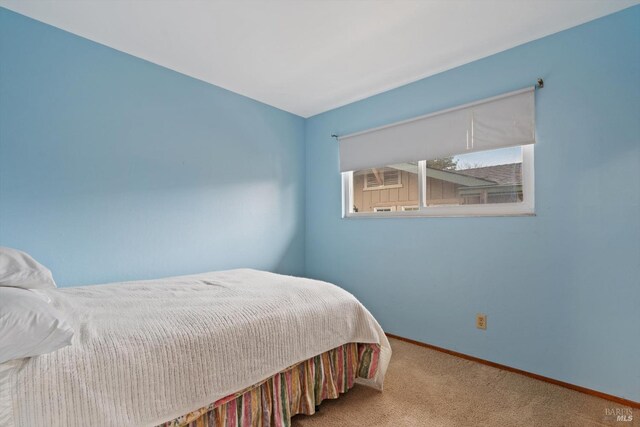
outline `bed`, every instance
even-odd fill
[[[53,305],[67,316],[75,331],[72,344],[51,353],[29,358],[10,361],[0,365],[0,427],[37,426],[170,426],[201,425],[232,426],[258,425],[287,426],[295,413],[312,414],[323,399],[337,397],[358,382],[381,390],[391,351],[388,341],[375,319],[351,294],[329,283],[247,269],[241,269],[164,279],[69,288],[43,290]]]

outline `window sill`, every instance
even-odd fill
[[[488,208],[483,205],[484,209],[475,207],[462,209],[449,207],[433,208],[428,208],[415,211],[376,212],[347,213],[341,217],[344,219],[390,218],[402,218],[433,217],[437,218],[450,217],[527,217],[536,216],[535,212],[529,208],[524,206],[512,207],[514,206],[504,207],[494,207]]]

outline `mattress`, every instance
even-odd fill
[[[89,419],[92,426],[151,426],[167,422],[269,378],[291,366],[348,343],[376,343],[380,349],[378,368],[371,379],[358,379],[365,384],[381,389],[391,350],[383,331],[370,313],[348,292],[330,283],[246,269],[241,269],[164,279],[69,288],[47,291],[53,305],[66,314],[76,332],[72,345],[45,355],[6,363],[0,367],[0,426],[84,426]]]

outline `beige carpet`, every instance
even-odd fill
[[[633,409],[633,422],[617,421],[606,414],[605,409],[626,408],[618,404],[523,376],[487,366],[397,340],[391,339],[393,354],[385,382],[385,390],[381,392],[357,385],[337,400],[327,400],[323,402],[318,413],[312,416],[299,415],[293,418],[293,427],[408,426],[538,426],[544,427],[561,426],[640,426],[640,410]]]

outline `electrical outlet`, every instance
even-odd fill
[[[476,327],[479,329],[487,330],[487,322],[486,315],[481,313],[478,313],[476,316]]]

